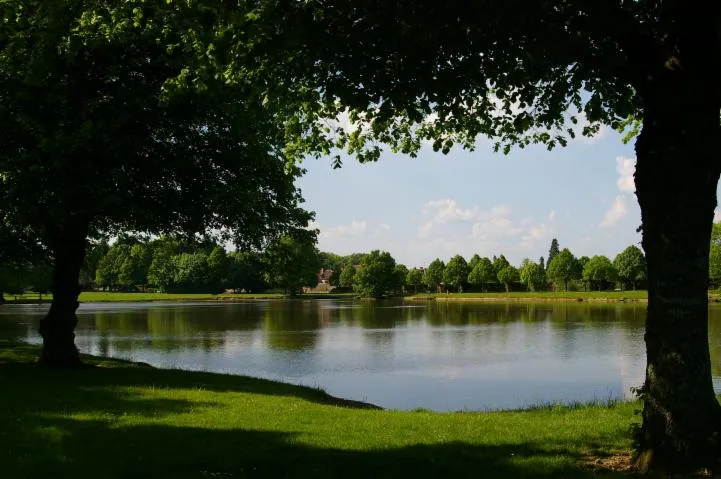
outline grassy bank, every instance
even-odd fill
[[[448,293],[420,294],[408,296],[407,300],[425,300],[429,299],[440,300],[516,300],[531,301],[535,300],[540,301],[647,301],[647,291],[628,291],[576,292],[555,292],[516,292],[470,293]]]
[[[122,361],[93,361],[97,367],[71,371],[42,369],[33,364],[34,347],[0,342],[0,471],[0,478],[113,478],[360,477],[509,477],[552,478],[624,477],[616,472],[599,473],[588,465],[599,458],[629,450],[626,431],[634,416],[635,403],[623,403],[612,406],[550,407],[527,411],[472,413],[397,412],[366,409],[335,399],[318,390],[238,376],[156,369]]]
[[[244,294],[210,294],[206,293],[194,294],[148,293],[108,292],[81,292],[79,302],[133,302],[156,301],[191,301],[224,300],[228,301],[239,300],[285,299],[290,297],[282,293]],[[16,296],[7,294],[4,296],[8,302],[29,303],[38,302],[40,298],[37,293],[28,293]],[[321,294],[310,293],[297,296],[294,298],[305,299],[346,298],[352,298],[355,294],[351,293]],[[42,301],[52,301],[52,295],[42,295]]]

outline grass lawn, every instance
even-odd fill
[[[409,296],[408,299],[422,299],[427,298],[450,299],[522,299],[565,300],[569,299],[574,300],[581,300],[585,299],[592,300],[619,300],[623,299],[630,300],[647,300],[647,291],[616,291],[570,292],[553,292],[521,292],[463,293],[444,293],[420,294]]]
[[[123,302],[128,301],[132,302],[153,301],[174,301],[183,300],[187,301],[198,300],[244,300],[267,299],[281,299],[289,297],[281,293],[241,294],[220,294],[216,295],[207,293],[193,294],[145,293],[115,292],[81,292],[79,302]],[[297,296],[297,298],[304,299],[337,298],[354,298],[354,293],[314,294],[310,293]],[[38,302],[39,296],[36,292],[17,295],[5,294],[6,301],[13,303],[17,297],[17,302]],[[52,297],[51,293],[42,296],[43,301],[50,301]]]
[[[545,407],[527,411],[471,413],[402,412],[365,409],[333,398],[318,390],[239,376],[157,369],[120,361],[87,359],[97,366],[76,370],[47,370],[32,364],[37,348],[0,340],[0,478],[237,478],[241,477],[326,478],[452,478],[475,477],[489,478],[626,477],[616,472],[598,472],[583,463],[592,458],[627,452],[631,446],[626,433],[638,404],[626,402],[609,406]]]

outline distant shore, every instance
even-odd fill
[[[295,296],[279,293],[251,293],[229,294],[193,293],[143,293],[121,292],[82,292],[78,301],[82,303],[103,302],[134,302],[187,301],[244,301],[267,300],[298,299],[349,299],[354,297],[354,293],[306,293]],[[52,295],[42,295],[42,301],[37,293],[28,293],[17,296],[17,300],[14,295],[5,294],[6,304],[28,304],[49,303],[52,299]]]
[[[413,294],[404,297],[388,298],[410,302],[436,301],[441,302],[575,302],[610,303],[647,303],[647,291],[603,291],[601,292],[526,292],[454,293]],[[229,294],[191,293],[140,293],[118,292],[82,292],[79,298],[80,303],[105,302],[157,302],[164,301],[179,302],[202,301],[222,301],[233,302],[269,300],[325,300],[329,299],[348,300],[358,299],[354,293],[306,293],[294,296],[281,293],[251,293]],[[5,295],[6,304],[27,304],[50,303],[52,295],[43,295],[41,302],[37,293],[28,293],[21,295]],[[721,291],[709,291],[709,302],[721,302]]]
[[[647,291],[624,291],[622,292],[521,292],[499,293],[451,293],[419,294],[405,297],[405,301],[429,301],[452,302],[615,302],[624,303],[628,302],[647,303]]]

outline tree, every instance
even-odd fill
[[[498,272],[497,277],[500,283],[504,284],[507,293],[510,291],[510,285],[515,282],[518,282],[520,278],[518,270],[514,267],[509,265],[505,267]]]
[[[406,285],[413,287],[414,293],[417,294],[418,292],[418,288],[423,285],[423,271],[418,268],[412,268],[408,273],[406,277]]]
[[[501,255],[497,257],[494,256],[493,263],[493,267],[496,273],[496,274],[506,267],[510,266],[510,264],[507,260],[504,255]]]
[[[118,278],[119,283],[127,288],[133,288],[139,284],[144,291],[145,286],[148,282],[147,277],[149,268],[152,261],[152,254],[146,243],[136,243],[130,247],[130,250],[119,269]]]
[[[468,263],[468,269],[469,273],[472,271],[481,259],[481,258],[478,254],[474,254],[471,259]]]
[[[351,263],[346,263],[341,271],[339,282],[340,286],[346,288],[352,288],[355,280],[356,270],[356,266]]]
[[[354,285],[354,289],[361,297],[381,298],[396,285],[397,277],[395,268],[396,264],[390,253],[375,250],[363,258],[356,273]]]
[[[539,265],[545,272],[545,265],[544,258],[542,255],[539,259]]]
[[[274,89],[281,78],[260,73],[260,64],[271,65],[254,56],[259,38],[265,38],[245,7],[215,2],[210,8],[179,2],[117,2],[109,4],[80,0],[61,2],[10,0],[0,3],[0,105],[0,205],[12,214],[14,223],[38,232],[39,242],[51,251],[54,261],[52,305],[39,327],[43,340],[41,363],[58,366],[76,365],[81,361],[74,341],[80,270],[83,266],[88,237],[113,236],[122,231],[186,234],[213,232],[240,245],[259,247],[291,230],[306,227],[311,215],[299,208],[300,195],[293,182],[302,170],[287,158],[293,143],[280,92],[291,97],[293,82]],[[229,32],[242,23],[242,34]]]
[[[547,258],[547,264],[550,265],[553,259],[558,255],[559,251],[559,244],[557,239],[553,238],[550,246],[549,251]]]
[[[570,251],[566,248],[565,248],[559,252],[548,265],[547,270],[547,277],[554,282],[562,282],[564,285],[564,290],[568,291],[568,281],[581,278],[581,273],[576,259]]]
[[[595,285],[599,291],[601,290],[603,285],[615,281],[617,277],[617,273],[611,262],[607,257],[600,255],[595,255],[584,265],[582,272],[582,276],[585,281],[589,282],[591,289]]]
[[[333,286],[340,286],[340,276],[343,266],[343,258],[336,254],[328,252],[320,252],[319,256],[321,264],[321,268],[333,271],[333,273],[329,279],[329,284]]]
[[[483,256],[469,274],[468,278],[468,282],[473,285],[480,286],[483,292],[486,292],[488,284],[493,283],[497,281],[497,274],[490,259]]]
[[[96,271],[100,261],[106,255],[110,248],[106,239],[95,242],[91,242],[88,247],[83,266],[80,273],[80,283],[82,287],[90,289],[95,286]]]
[[[265,264],[266,280],[271,286],[281,288],[292,295],[300,294],[304,286],[316,286],[318,281],[317,275],[320,269],[320,263],[319,252],[316,247],[316,231],[301,230],[291,235],[285,236],[272,243],[265,251]]]
[[[526,258],[522,263],[519,273],[520,281],[527,286],[530,291],[534,291],[543,288],[546,281],[546,277],[544,269],[538,264],[533,262]]]
[[[625,249],[615,257],[613,264],[618,276],[619,280],[623,282],[625,287],[630,283],[635,291],[637,283],[646,279],[646,265],[645,258],[642,251],[638,247],[631,245]]]
[[[207,261],[209,269],[209,281],[210,291],[216,293],[222,292],[229,284],[229,276],[230,260],[224,248],[218,245],[212,249]]]
[[[109,249],[107,253],[99,262],[96,271],[95,283],[102,288],[117,289],[121,284],[120,276],[121,270],[129,255],[130,251],[130,246],[126,244],[116,244]]]
[[[171,291],[181,293],[198,293],[207,291],[210,277],[210,271],[208,263],[208,255],[201,251],[194,253],[183,253],[172,257],[172,261],[174,273],[173,281]]]
[[[583,276],[583,271],[586,265],[587,265],[591,258],[587,256],[582,256],[576,259],[576,264],[577,270],[581,272],[580,276],[583,281],[584,285],[584,290],[587,290],[587,288],[590,284]]]
[[[394,277],[393,290],[397,291],[401,295],[405,294],[405,289],[407,285],[406,279],[408,275],[409,271],[405,265],[401,264],[396,264],[394,271]]]
[[[437,258],[432,261],[423,273],[423,282],[431,292],[437,292],[443,280],[443,275],[445,268],[445,264],[439,259]]]
[[[498,151],[540,142],[550,148],[562,145],[579,134],[592,135],[602,123],[616,129],[637,120],[640,124],[636,148],[635,190],[641,208],[643,240],[648,269],[649,297],[646,341],[648,370],[643,388],[644,410],[638,436],[640,467],[683,471],[717,465],[721,449],[721,409],[713,391],[707,333],[707,283],[710,233],[719,175],[718,151],[721,70],[717,67],[721,54],[721,4],[697,1],[626,1],[556,0],[487,2],[483,3],[414,1],[382,2],[371,0],[348,3],[335,0],[325,0],[299,6],[295,16],[305,14],[304,28],[310,32],[299,51],[314,52],[308,60],[300,58],[298,68],[314,69],[312,85],[318,89],[320,115],[330,116],[346,107],[356,126],[344,134],[340,127],[323,136],[364,160],[378,159],[383,142],[396,152],[416,154],[424,140],[432,142],[434,149],[448,152],[456,143],[472,149],[479,134],[492,138]],[[286,30],[297,36],[299,29],[289,25]]]
[[[237,251],[228,255],[229,264],[228,269],[228,285],[232,290],[254,293],[262,291],[268,286],[264,278],[264,264],[262,255],[257,252],[241,252]]]
[[[463,292],[463,285],[467,282],[469,271],[468,266],[464,258],[460,255],[456,255],[449,261],[444,270],[443,281],[447,287],[451,287],[456,288],[459,292]]]

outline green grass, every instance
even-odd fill
[[[444,293],[420,294],[409,296],[408,299],[422,299],[426,298],[451,299],[527,299],[550,300],[641,300],[647,299],[647,291],[623,291],[579,292],[567,292],[560,291],[556,292],[523,292],[461,293]]]
[[[242,294],[220,294],[216,295],[207,293],[193,294],[147,293],[113,292],[81,292],[79,302],[133,302],[156,301],[182,301],[205,300],[244,300],[267,299],[279,299],[288,298],[288,296],[280,293]],[[8,302],[36,302],[40,299],[38,293],[26,293],[17,296],[6,293],[5,297]],[[342,293],[324,294],[308,293],[296,297],[302,299],[345,298],[353,297],[353,293]],[[52,295],[48,294],[42,296],[43,302],[52,300]]]
[[[635,403],[572,407],[546,406],[526,411],[470,413],[401,412],[366,409],[332,398],[320,390],[239,376],[157,369],[128,362],[85,358],[96,366],[77,370],[47,370],[31,363],[38,350],[25,344],[0,343],[0,478],[236,478],[240,477],[345,478],[441,478],[488,477],[569,478],[624,477],[615,472],[598,473],[584,466],[584,458],[622,453],[630,449],[627,430],[634,417]]]

